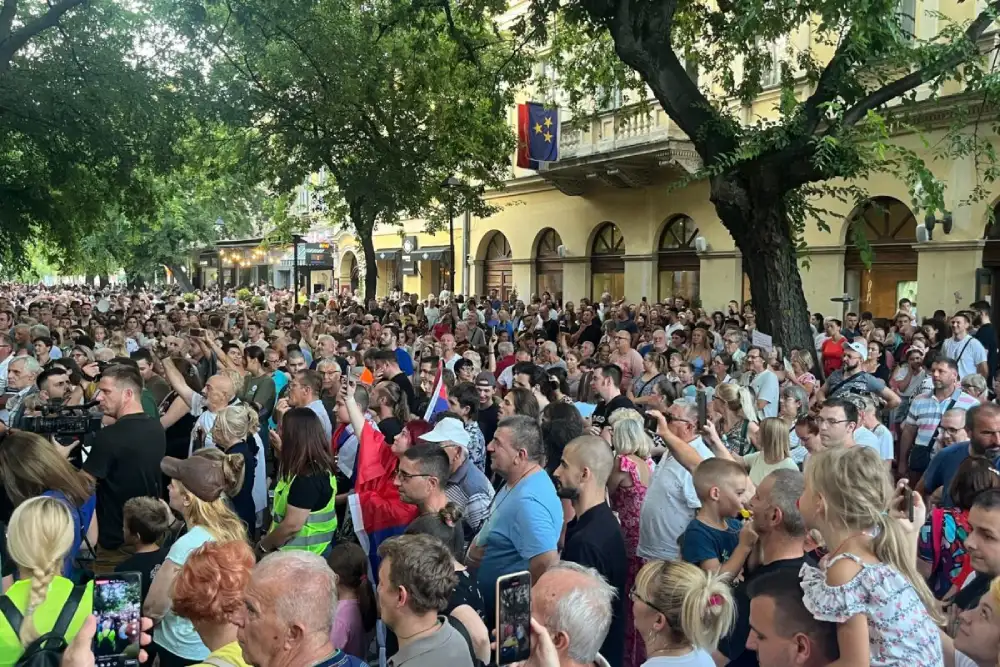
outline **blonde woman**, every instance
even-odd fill
[[[654,351],[648,351],[642,359],[643,372],[634,378],[631,386],[628,391],[628,397],[634,404],[644,406],[657,404],[659,399],[655,395],[655,387],[664,376],[667,363],[663,355]]]
[[[692,564],[681,561],[649,561],[640,571],[630,594],[636,629],[644,640],[647,658],[643,667],[666,667],[670,665],[683,665],[687,667],[715,667],[711,652],[716,649],[719,639],[729,631],[735,619],[735,608],[729,583],[726,577],[704,571]]]
[[[696,377],[707,371],[711,363],[713,352],[712,344],[706,328],[703,326],[697,326],[692,329],[691,336],[691,342],[685,353],[685,361],[691,364]]]
[[[256,409],[245,403],[228,406],[219,412],[212,428],[211,434],[215,445],[229,455],[235,455],[243,459],[244,482],[236,495],[231,497],[232,505],[236,513],[247,527],[248,534],[252,535],[256,533],[258,514],[266,509],[267,493],[266,477],[264,473],[264,453],[262,440],[256,436],[259,429],[259,420]]]
[[[744,466],[753,484],[758,486],[767,475],[776,470],[783,469],[798,470],[798,466],[792,458],[790,452],[789,430],[786,422],[779,418],[768,418],[761,422],[758,437],[758,451],[741,456],[732,454],[723,443],[710,420],[706,425],[705,429],[710,446],[717,457],[730,459]]]
[[[74,638],[92,612],[93,582],[88,583],[86,588],[74,589],[73,581],[60,576],[65,558],[72,548],[76,529],[70,510],[64,502],[49,497],[39,496],[24,502],[14,510],[8,527],[7,544],[9,555],[18,567],[18,580],[5,592],[3,605],[12,604],[23,618],[19,628],[12,627],[6,612],[0,615],[0,664],[12,665],[21,657],[26,646],[43,634],[53,631],[57,619],[66,604],[76,604],[76,609],[64,635],[67,642]]]
[[[644,561],[637,554],[639,539],[639,522],[641,510],[653,474],[653,462],[650,457],[653,445],[651,438],[645,431],[642,416],[634,409],[620,409],[613,412],[609,421],[611,428],[611,445],[616,457],[616,462],[607,483],[611,507],[618,515],[626,547],[627,569],[626,590],[631,590]],[[626,604],[625,665],[640,665],[644,658],[644,649],[642,640],[633,623],[631,607]]]
[[[711,403],[720,417],[715,427],[727,449],[735,456],[741,456],[750,453],[754,448],[759,428],[757,414],[751,389],[732,383],[725,383],[717,387]]]
[[[790,361],[792,369],[791,373],[786,374],[787,381],[803,389],[808,397],[812,397],[819,383],[816,377],[812,372],[814,364],[812,357],[807,350],[797,349],[793,349],[791,353]]]
[[[207,542],[247,541],[247,534],[243,522],[228,506],[224,496],[235,497],[243,482],[242,457],[225,455],[215,449],[200,450],[186,460],[165,457],[161,463],[161,470],[172,479],[168,488],[170,507],[180,513],[187,526],[187,533],[174,543],[153,580],[144,604],[144,615],[160,621],[154,632],[154,642],[161,667],[182,667],[207,658],[210,653],[189,620],[174,614],[171,608],[171,593],[174,582],[191,552]]]

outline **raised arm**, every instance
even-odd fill
[[[176,367],[173,361],[170,357],[166,357],[161,360],[162,368],[164,372],[164,376],[173,389],[189,407],[191,405],[194,392],[185,380],[182,374]]]
[[[666,419],[663,414],[656,410],[648,410],[646,414],[657,418],[658,424],[657,433],[663,440],[672,455],[688,470],[693,472],[696,467],[703,459],[701,455],[688,443],[680,439],[669,430]]]

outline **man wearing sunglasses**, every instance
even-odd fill
[[[658,432],[668,445],[673,441],[679,440],[688,445],[687,452],[678,451],[675,455],[663,457],[650,484],[640,514],[640,532],[637,552],[640,557],[649,560],[680,560],[680,551],[678,541],[700,506],[691,472],[699,461],[714,456],[697,431],[697,407],[694,401],[679,399],[674,402],[664,416],[653,410],[650,414],[659,418]]]

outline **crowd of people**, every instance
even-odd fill
[[[68,643],[63,664],[94,664],[94,647],[143,639],[143,660],[169,667],[193,665],[283,667],[484,665],[530,644],[530,665],[638,667],[929,665],[996,666],[1000,655],[1000,430],[997,340],[988,302],[918,320],[915,305],[904,299],[892,320],[861,313],[813,314],[814,345],[784,351],[758,332],[753,305],[730,301],[726,311],[709,313],[682,299],[561,303],[546,293],[528,299],[394,293],[378,300],[325,292],[301,298],[260,285],[249,299],[160,289],[112,289],[0,285],[0,521],[5,522],[0,609],[0,664],[12,664],[38,650],[36,639],[60,627]],[[143,617],[97,623],[91,615],[92,577],[117,571],[141,573]],[[521,626],[497,627],[497,579],[525,570],[531,574],[530,638]]]

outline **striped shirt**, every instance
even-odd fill
[[[494,489],[482,471],[477,468],[467,456],[461,467],[450,477],[445,489],[446,497],[462,511],[464,521],[468,526],[472,535],[478,532],[489,513],[494,494]]]
[[[942,416],[947,406],[955,399],[952,409],[967,410],[980,402],[972,396],[962,391],[960,386],[957,386],[953,394],[940,401],[935,396],[933,391],[919,395],[911,401],[909,411],[904,422],[905,425],[918,427],[914,443],[914,447],[924,447],[929,444],[933,435],[937,429]]]

